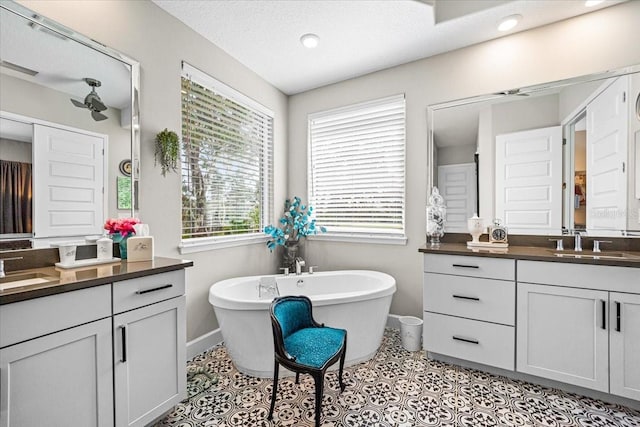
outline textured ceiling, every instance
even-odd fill
[[[589,9],[582,0],[523,0],[511,1],[489,0],[350,0],[152,0],[158,5],[228,53],[286,94],[293,94],[503,36],[496,28],[500,18],[518,13],[524,17],[519,26],[511,32],[524,30],[554,22],[616,4],[625,0],[609,0]],[[314,49],[305,49],[298,40],[304,33],[316,33],[320,38],[320,45]]]

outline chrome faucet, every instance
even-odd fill
[[[10,257],[8,258],[0,258],[0,278],[2,278],[6,276],[4,263],[5,261],[16,260],[20,260],[24,258],[22,257]]]
[[[301,257],[297,257],[295,260],[295,274],[297,275],[301,275],[302,273],[302,267],[306,266],[305,265],[305,261]]]
[[[575,252],[579,252],[582,251],[582,237],[579,231],[575,231],[574,233],[575,239],[574,250]]]

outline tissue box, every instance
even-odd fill
[[[153,241],[153,236],[134,236],[127,239],[127,262],[148,261],[152,261],[154,256]]]

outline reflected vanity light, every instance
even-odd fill
[[[585,3],[585,7],[593,7],[603,2],[605,0],[586,0]]]
[[[516,26],[522,18],[522,16],[518,14],[514,15],[511,15],[504,18],[499,22],[498,26],[498,30],[502,32],[505,32],[510,30]]]
[[[309,48],[307,49],[312,49],[318,46],[319,42],[319,38],[316,34],[310,33],[308,33],[301,36],[300,41],[304,47]]]

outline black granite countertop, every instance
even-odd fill
[[[119,281],[147,276],[160,273],[178,270],[193,266],[193,262],[168,258],[156,257],[151,261],[132,262],[122,261],[113,263],[69,269],[64,269],[52,266],[11,271],[5,277],[20,276],[35,274],[48,280],[46,282],[17,287],[10,287],[10,282],[0,284],[0,305],[92,287]]]
[[[419,249],[419,252],[426,253],[501,258],[568,263],[630,267],[640,267],[640,252],[624,250],[614,250],[595,253],[589,250],[585,250],[580,253],[575,253],[571,250],[557,251],[549,247],[509,245],[507,249],[489,248],[475,248],[471,249],[467,248],[466,243],[459,243],[442,243],[438,246],[431,246],[427,244]]]

